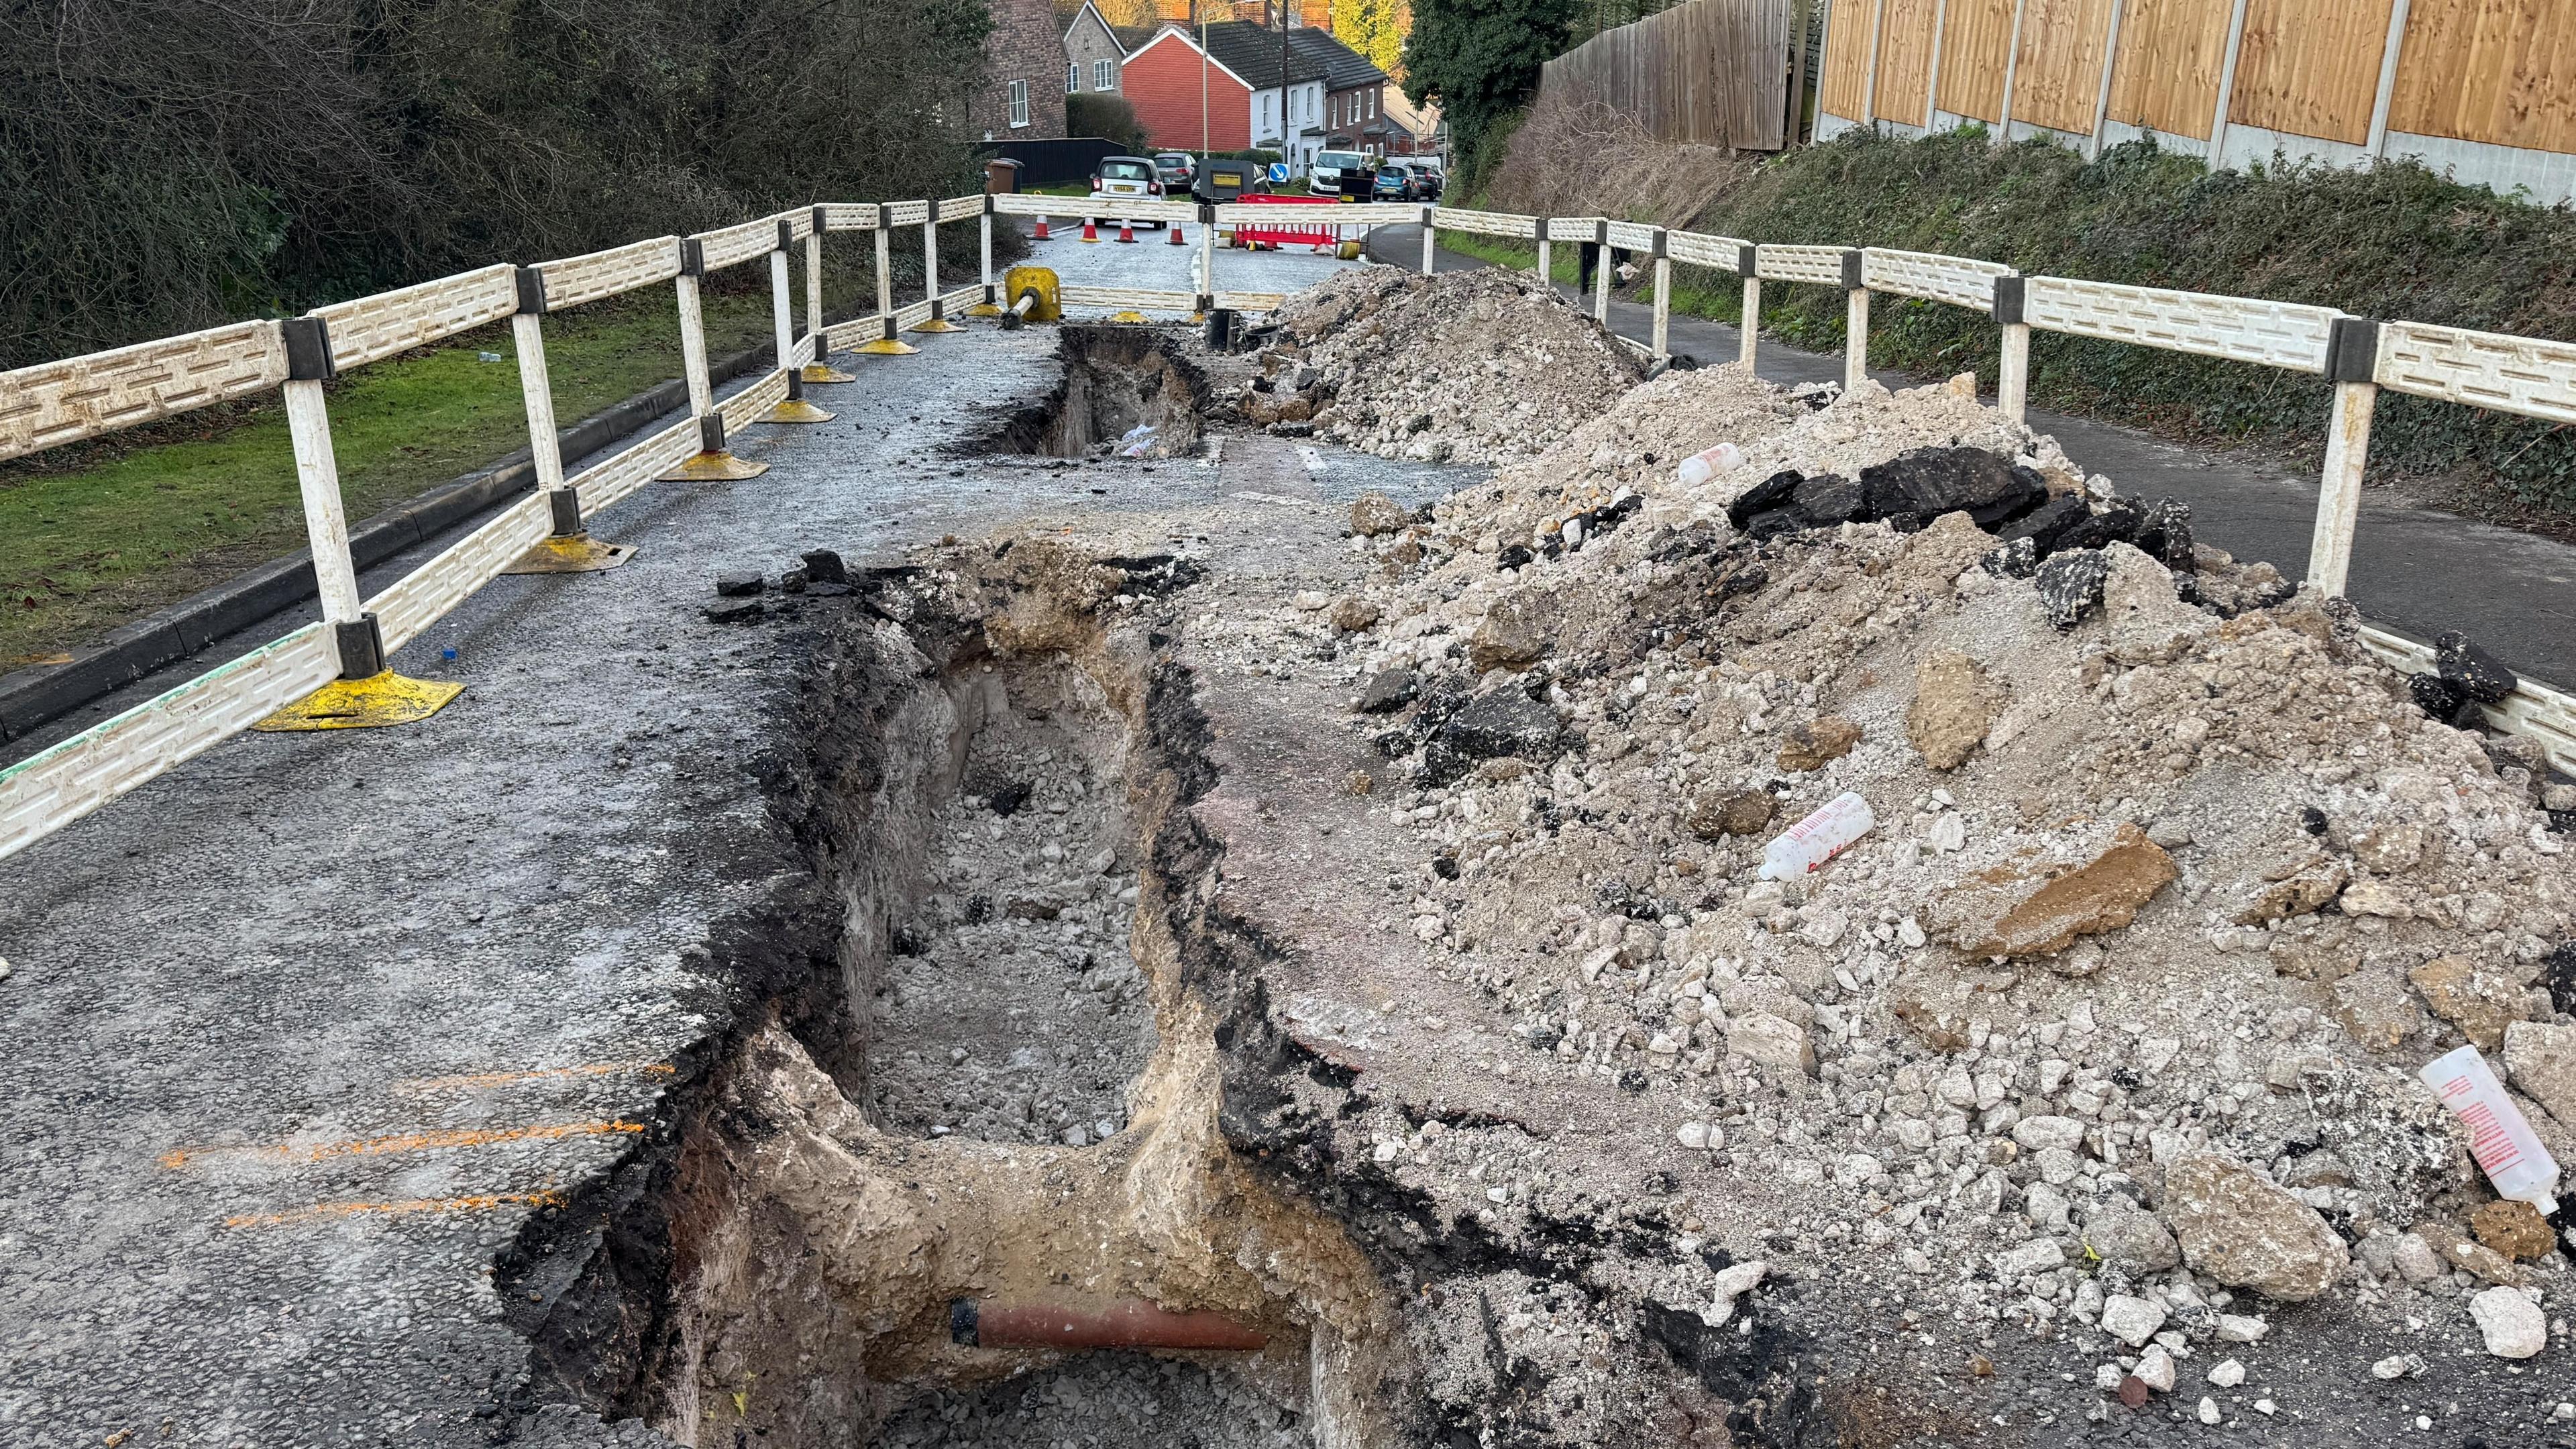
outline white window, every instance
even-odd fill
[[[1093,88],[1097,91],[1110,91],[1115,89],[1117,83],[1116,68],[1114,62],[1106,58],[1093,61]]]
[[[1009,125],[1013,128],[1027,127],[1030,123],[1028,83],[1024,80],[1014,80],[1009,83],[1008,94]]]
[[[1072,94],[1079,90],[1079,62],[1069,60],[1065,86],[1067,94]]]
[[[1377,114],[1377,91],[1364,92],[1367,117],[1374,118]]]

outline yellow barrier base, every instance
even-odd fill
[[[584,533],[545,539],[502,572],[513,575],[546,574],[603,571],[619,567],[633,555],[632,546],[600,543]]]
[[[882,337],[855,346],[849,350],[859,354],[876,355],[914,355],[920,350],[893,338]]]
[[[997,304],[980,302],[971,305],[964,309],[961,315],[979,318],[989,318],[1003,315],[1004,309]]]
[[[677,467],[660,476],[660,481],[739,481],[757,477],[769,470],[767,463],[742,460],[726,452],[702,452],[694,455]]]
[[[1338,245],[1336,254],[1339,260],[1355,260],[1361,255],[1361,243],[1353,240],[1345,240]]]
[[[908,329],[915,333],[949,333],[964,330],[942,317],[932,317]]]
[[[819,361],[806,364],[800,371],[801,381],[807,384],[833,384],[856,382],[856,376]]]
[[[1114,324],[1145,324],[1150,321],[1144,314],[1130,309],[1112,314],[1107,320]]]
[[[761,417],[762,422],[793,424],[818,424],[832,421],[836,415],[800,398],[790,398],[781,401]]]
[[[386,670],[363,680],[337,680],[252,725],[259,732],[299,732],[338,729],[387,727],[417,722],[435,714],[464,690],[463,683],[414,680]]]

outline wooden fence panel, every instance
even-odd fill
[[[2006,62],[2011,46],[2015,0],[1948,0],[1943,22],[1938,104],[1940,110],[1994,124],[2000,121]]]
[[[2393,0],[2249,0],[2230,110],[2230,122],[2306,136],[2360,145],[2367,140]]]
[[[1629,116],[1661,140],[1776,151],[1784,144],[1791,28],[1789,0],[1690,0],[1686,3],[1600,34],[1573,51],[1545,63],[1540,97],[1600,102]]]
[[[1851,120],[1861,120],[1870,57],[1868,45],[1875,0],[1830,0],[1823,74],[1819,100],[1819,112]]]
[[[2576,151],[2576,7],[2523,0],[2412,0],[2389,123],[2393,131],[2560,152]]]
[[[2208,140],[2215,110],[2232,7],[2231,0],[2126,0],[2107,117],[2163,134]]]
[[[1886,0],[1880,26],[1879,69],[1873,104],[1877,117],[1915,126],[1924,125],[1930,88],[1936,0]]]
[[[2087,136],[2093,130],[2112,0],[2026,0],[2014,86],[2014,120]]]

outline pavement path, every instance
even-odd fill
[[[2392,488],[2366,488],[2347,593],[2367,618],[2393,631],[2426,642],[2446,629],[2463,629],[2517,669],[2564,688],[2576,685],[2576,547],[2422,506]],[[2316,474],[2255,449],[2211,452],[2172,444],[2135,429],[2033,408],[2026,416],[2033,429],[2054,435],[2070,457],[2113,480],[2126,495],[2178,497],[2191,504],[2196,537],[2246,560],[2269,560],[2293,581],[2305,573],[2318,487]],[[1845,360],[1793,348],[1765,337],[1757,352],[1758,373],[1783,384],[1841,380]],[[1731,362],[1740,355],[1740,330],[1729,325],[1676,315],[1670,320],[1670,348],[1706,363]],[[1372,236],[1371,254],[1397,265],[1420,267],[1420,228],[1389,226]],[[1651,338],[1652,309],[1613,298],[1609,323],[1621,336]],[[1435,269],[1446,272],[1490,264],[1443,248],[1435,252]],[[1935,380],[1874,368],[1870,375],[1893,389]]]

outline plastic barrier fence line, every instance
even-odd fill
[[[1743,249],[1751,244],[1734,238],[1682,231],[1672,231],[1667,233],[1667,255],[1678,263],[1717,268],[1732,272],[1739,271]]]
[[[1344,226],[1418,225],[1426,208],[1420,203],[1378,202],[1349,202],[1339,204],[1336,214],[1337,221]]]
[[[1612,248],[1633,253],[1647,253],[1653,250],[1658,229],[1650,225],[1630,222],[1612,221],[1607,224],[1607,241]]]
[[[1936,301],[1988,312],[1993,308],[1993,279],[2013,273],[2013,269],[2003,264],[1907,251],[1872,248],[1863,251],[1863,282],[1869,290]]]
[[[2379,386],[2405,393],[2559,422],[2576,422],[2576,344],[2409,323],[2387,323],[2381,328],[2373,378]]]
[[[702,437],[696,419],[686,418],[567,480],[578,492],[585,518],[592,517],[641,488],[695,453]]]
[[[1217,292],[1213,298],[1217,307],[1238,312],[1267,312],[1277,310],[1285,301],[1287,294],[1239,292]]]
[[[801,241],[813,232],[813,210],[810,206],[793,208],[766,219],[773,227],[773,241],[790,244]],[[783,222],[787,230],[782,234],[776,232],[776,227]],[[773,249],[787,250],[787,246],[774,246]]]
[[[376,615],[387,656],[419,636],[544,539],[550,530],[551,502],[542,492],[528,495],[366,603],[366,610]]]
[[[2525,678],[2515,691],[2498,704],[2480,706],[2492,722],[2513,733],[2527,734],[2539,741],[2557,769],[2576,774],[2576,698]],[[2438,672],[2432,648],[2365,623],[2360,630],[2365,646],[2401,672],[2409,674]]]
[[[509,265],[497,265],[402,289],[314,309],[305,315],[321,319],[327,327],[333,367],[342,372],[506,317],[517,311],[516,269]]]
[[[322,623],[312,623],[0,771],[0,858],[5,858],[247,728],[251,724],[328,683],[340,669],[336,646]]]
[[[1088,197],[1075,198],[1052,198],[1053,205],[1042,213],[1051,217],[1068,219],[1095,218],[1105,221],[1125,220],[1195,223],[1199,216],[1198,203],[1147,198],[1102,199],[1096,202]]]
[[[243,397],[277,386],[287,377],[287,364],[277,322],[255,320],[0,373],[0,460],[126,428],[217,402]]]
[[[942,200],[939,205],[939,219],[942,223],[979,217],[984,213],[983,196],[976,195]]]
[[[1820,284],[1840,288],[1844,283],[1844,248],[1820,246],[1775,246],[1766,244],[1759,247],[1757,257],[1758,279]]]
[[[1538,219],[1533,216],[1493,213],[1444,207],[1434,207],[1434,229],[1513,238],[1532,239],[1537,235]]]
[[[1082,199],[1042,195],[1034,193],[999,193],[992,197],[996,214],[1016,216],[1070,216],[1075,214],[1075,208],[1083,203]]]
[[[2333,320],[2340,314],[2329,308],[2033,275],[2025,283],[2025,321],[2042,330],[2127,342],[2188,354],[2250,362],[2310,373],[2323,373]],[[1763,248],[1762,258],[1767,266],[1772,249]]]
[[[674,278],[679,272],[679,237],[666,236],[572,258],[536,264],[536,269],[542,277],[548,311],[556,311]]]
[[[886,224],[895,227],[917,227],[923,224],[928,214],[928,204],[922,200],[916,199],[891,203],[885,207]]]

